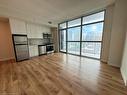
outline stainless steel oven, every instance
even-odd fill
[[[54,44],[50,44],[46,45],[46,52],[49,53],[54,52]]]

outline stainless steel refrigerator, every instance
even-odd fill
[[[24,60],[29,59],[29,53],[28,42],[27,35],[23,35],[13,34],[12,36],[13,40],[14,48],[15,53],[16,61],[20,61]]]

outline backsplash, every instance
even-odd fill
[[[44,39],[34,38],[30,38],[28,39],[29,45],[40,45],[50,43],[54,42],[50,39]]]

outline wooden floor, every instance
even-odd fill
[[[30,59],[30,60],[25,61],[17,63],[9,62],[4,63],[0,63],[0,95],[127,95],[127,87],[125,87],[119,69],[113,67],[103,63],[101,63],[97,60],[94,60],[76,56],[63,54],[61,53],[57,53],[55,54],[42,56]]]

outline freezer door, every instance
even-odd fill
[[[16,59],[17,61],[21,61],[27,59],[29,59],[29,52],[28,45],[16,45],[15,48],[16,55]]]
[[[27,41],[27,36],[13,36],[14,40],[14,42],[15,46],[17,44],[27,44],[28,40]]]

